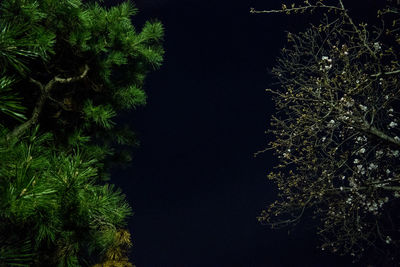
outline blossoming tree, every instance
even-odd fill
[[[337,5],[329,5],[321,1],[310,2],[306,1],[301,5],[282,6],[279,10],[256,11],[252,8],[251,13],[294,13],[318,10],[324,13],[320,25],[312,25],[304,32],[296,34],[288,33],[288,47],[284,48],[272,72],[279,86],[275,89],[267,89],[273,96],[278,114],[272,117],[271,128],[267,131],[275,137],[268,148],[257,153],[273,150],[280,160],[280,164],[267,176],[278,185],[280,191],[279,198],[260,214],[259,221],[275,228],[296,224],[302,217],[306,210],[311,209],[318,220],[318,233],[321,237],[321,249],[344,255],[352,255],[356,261],[368,254],[378,258],[380,264],[398,262],[400,258],[400,216],[397,210],[400,203],[400,161],[399,92],[400,65],[398,60],[400,48],[400,38],[397,34],[400,10],[394,3],[378,11],[378,18],[382,22],[371,27],[365,23],[356,24],[341,0],[337,0]]]

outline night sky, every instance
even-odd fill
[[[273,230],[258,223],[256,218],[262,209],[276,198],[276,188],[266,177],[276,163],[271,151],[254,158],[253,153],[266,147],[269,141],[264,132],[269,125],[269,120],[274,111],[273,102],[265,91],[272,83],[268,70],[272,68],[281,48],[285,45],[285,30],[304,29],[311,20],[310,16],[295,16],[256,14],[249,14],[250,7],[261,9],[280,8],[280,1],[254,0],[136,0],[136,5],[139,9],[139,14],[133,18],[133,23],[139,28],[149,19],[159,19],[165,27],[165,60],[160,70],[151,73],[146,80],[145,89],[148,95],[148,105],[120,118],[122,122],[128,122],[138,134],[141,144],[135,152],[131,167],[113,172],[112,181],[122,188],[135,212],[129,223],[134,243],[131,258],[138,267],[169,266],[324,266],[347,266],[344,259],[324,254],[316,248],[317,241],[311,220],[305,219],[287,235],[289,229]],[[365,10],[371,1],[361,1]],[[123,1],[108,1],[115,4]]]

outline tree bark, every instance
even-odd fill
[[[70,83],[81,80],[86,76],[89,70],[89,66],[85,64],[85,69],[81,75],[75,77],[63,78],[55,77],[51,80],[44,86],[38,81],[30,77],[30,81],[35,84],[40,88],[41,93],[39,98],[34,108],[30,119],[18,126],[14,128],[14,130],[7,135],[6,138],[8,140],[19,137],[27,130],[35,124],[36,124],[41,113],[43,107],[46,101],[49,97],[51,91],[56,83]]]

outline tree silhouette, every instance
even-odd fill
[[[311,11],[323,11],[320,25],[311,25],[306,31],[299,33],[288,33],[288,46],[283,49],[272,72],[277,81],[275,89],[267,89],[273,96],[277,110],[277,115],[272,116],[271,127],[268,131],[274,138],[269,147],[257,153],[273,150],[280,162],[268,176],[279,188],[279,198],[260,214],[259,221],[275,228],[296,224],[309,209],[318,220],[318,233],[321,238],[321,249],[344,255],[352,255],[356,261],[372,254],[380,264],[394,264],[399,262],[400,218],[398,212],[400,192],[399,159],[400,154],[399,107],[399,89],[400,67],[398,59],[400,39],[398,34],[399,10],[395,3],[378,11],[379,22],[372,26],[354,21],[342,1],[338,0],[336,5],[329,5],[320,0],[313,3],[306,1],[301,5],[282,5],[281,10],[250,11],[254,13],[285,13],[290,14]]]

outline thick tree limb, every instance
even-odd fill
[[[33,125],[37,123],[39,116],[46,101],[49,97],[51,91],[56,83],[70,83],[78,81],[83,79],[87,74],[89,70],[89,66],[85,64],[85,68],[82,74],[76,77],[64,78],[55,77],[51,80],[44,86],[38,81],[30,77],[30,81],[35,84],[40,88],[41,92],[40,96],[34,108],[30,119],[18,126],[11,132],[6,136],[7,140],[20,137],[23,133]]]
[[[384,75],[391,75],[400,73],[400,70],[396,70],[394,71],[386,72],[382,73],[382,72],[375,74],[371,75],[371,77],[378,77]]]
[[[389,136],[381,131],[375,127],[365,122],[365,127],[361,129],[366,132],[374,135],[378,137],[395,145],[400,146],[400,141],[398,141],[392,137]]]

